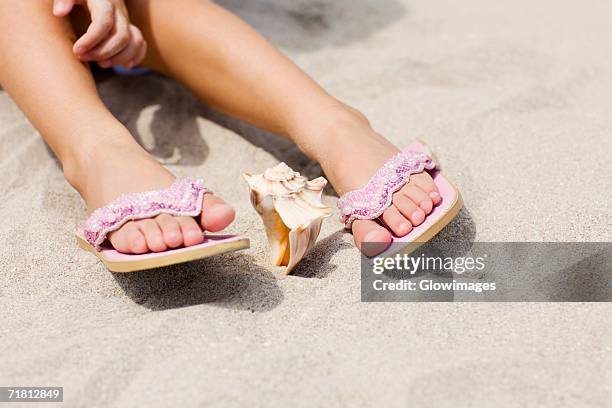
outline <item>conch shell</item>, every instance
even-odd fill
[[[314,245],[319,234],[323,219],[331,215],[332,209],[321,202],[322,191],[327,183],[326,179],[322,177],[309,181],[284,163],[280,163],[276,166],[268,169],[262,174],[253,175],[245,172],[243,176],[249,185],[251,202],[253,206],[262,218],[270,247],[272,260],[276,266],[286,266],[285,274],[288,274]]]

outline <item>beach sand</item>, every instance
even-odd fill
[[[324,224],[319,243],[292,275],[284,279],[269,263],[263,228],[248,199],[248,189],[240,175],[245,171],[259,171],[283,161],[312,177],[321,171],[287,141],[210,111],[175,82],[155,75],[135,78],[115,77],[99,82],[100,91],[110,108],[133,132],[142,144],[179,176],[203,177],[210,187],[237,208],[238,218],[229,231],[250,236],[250,250],[184,265],[135,274],[110,274],[93,256],[78,249],[72,231],[84,214],[84,204],[63,178],[58,162],[6,93],[0,92],[0,293],[0,386],[64,386],[65,406],[111,407],[152,406],[424,406],[447,407],[478,406],[601,407],[610,402],[611,327],[609,303],[405,303],[369,304],[360,302],[360,256],[335,216]],[[439,237],[486,241],[610,241],[612,237],[611,202],[612,100],[611,5],[610,1],[435,1],[381,0],[331,1],[221,1],[254,25],[332,93],[366,113],[377,129],[401,147],[417,137],[428,141],[463,194],[466,207]],[[524,285],[543,284],[554,277],[536,276]],[[332,191],[323,200],[335,207]]]

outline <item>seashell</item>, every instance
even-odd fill
[[[322,177],[309,181],[284,163],[268,169],[262,174],[253,175],[249,173],[242,174],[250,187],[250,196],[252,205],[262,218],[270,247],[272,260],[276,266],[286,266],[284,273],[288,274],[314,245],[320,232],[321,225],[324,219],[331,215],[332,209],[321,202],[322,191],[327,183],[326,179]]]

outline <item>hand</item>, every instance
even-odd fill
[[[78,39],[74,45],[73,51],[78,58],[83,61],[97,61],[101,67],[108,68],[114,65],[122,65],[130,69],[140,63],[146,55],[147,45],[139,29],[130,23],[127,11],[123,0],[54,0],[53,15],[60,17],[68,15],[76,5],[84,5],[89,11],[92,21],[85,34]]]

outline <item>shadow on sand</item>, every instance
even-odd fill
[[[183,264],[135,273],[114,273],[113,276],[128,296],[135,302],[153,311],[170,309],[208,303],[239,310],[249,310],[253,312],[265,312],[273,309],[282,302],[283,294],[272,272],[258,266],[250,255],[235,253]]]
[[[332,257],[339,251],[343,249],[352,248],[352,244],[346,242],[342,239],[343,231],[338,231],[325,238],[318,241],[315,245],[302,261],[296,266],[291,275],[295,277],[308,278],[314,278],[321,279],[326,277],[336,270],[339,266],[330,262]]]
[[[396,0],[354,0],[348,1],[326,0],[263,0],[253,1],[231,0],[219,0],[215,1],[240,16],[276,45],[287,50],[307,52],[322,48],[344,46],[359,42],[385,27],[401,19],[409,11]]]
[[[146,150],[165,164],[192,165],[200,165],[205,161],[209,151],[209,147],[199,131],[196,120],[200,115],[200,104],[196,98],[179,84],[156,74],[141,76],[109,76],[102,74],[97,75],[99,92],[106,105],[117,119],[125,125],[135,138]]]

